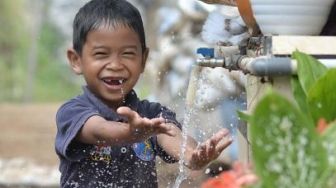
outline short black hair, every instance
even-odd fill
[[[144,52],[146,48],[146,45],[144,28],[141,16],[137,8],[125,0],[92,0],[87,3],[79,10],[74,19],[73,24],[73,47],[77,53],[81,55],[83,46],[86,41],[86,38],[89,32],[98,28],[103,25],[107,25],[115,27],[121,24],[128,27],[133,30],[138,34],[141,43],[142,51]]]

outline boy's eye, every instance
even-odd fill
[[[103,52],[95,52],[94,55],[96,57],[106,57],[107,55],[107,53]]]
[[[130,51],[126,51],[128,52],[124,52],[123,55],[129,56],[133,56],[137,53]]]

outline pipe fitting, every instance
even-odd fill
[[[252,58],[246,57],[240,58],[238,62],[238,66],[244,73],[248,73],[253,75],[262,76],[277,76],[290,75],[294,74],[296,69],[294,64],[292,62],[291,58],[287,57],[273,57],[259,56],[261,57]]]

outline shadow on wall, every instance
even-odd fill
[[[330,12],[327,22],[324,27],[321,33],[322,36],[336,36],[336,2],[334,2],[333,6]]]

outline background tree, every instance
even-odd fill
[[[1,27],[0,34],[0,86],[1,90],[0,95],[0,100],[11,100],[18,99],[22,92],[21,87],[22,89],[24,78],[17,75],[21,74],[24,68],[20,62],[25,55],[25,49],[27,45],[27,39],[25,23],[24,18],[25,11],[24,10],[24,2],[21,0],[12,1],[4,0],[0,2],[0,23]]]

